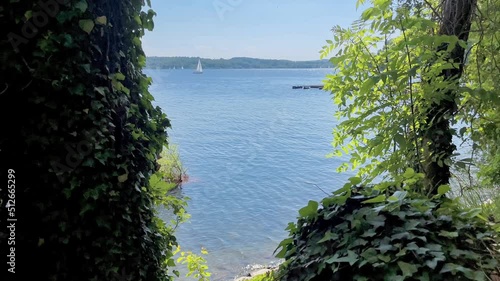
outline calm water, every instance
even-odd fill
[[[151,90],[156,100],[156,104],[163,108],[171,120],[172,128],[169,133],[172,142],[178,144],[181,157],[190,177],[190,183],[183,185],[182,194],[191,198],[188,210],[192,217],[189,223],[183,224],[176,233],[183,250],[191,250],[199,253],[201,247],[207,248],[210,254],[207,258],[210,270],[213,274],[212,280],[232,280],[236,276],[245,272],[247,266],[258,264],[265,265],[276,261],[272,253],[281,240],[287,236],[285,229],[289,221],[295,221],[299,209],[307,204],[308,200],[319,200],[326,195],[314,185],[317,185],[329,193],[341,186],[350,175],[334,172],[341,160],[325,157],[331,150],[332,130],[336,123],[333,116],[335,108],[328,93],[317,89],[303,90],[291,90],[292,85],[309,84],[320,84],[329,70],[207,70],[201,75],[193,75],[191,70],[146,70],[147,74],[154,80]]]

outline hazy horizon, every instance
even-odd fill
[[[320,59],[302,60],[281,59],[277,58],[265,58],[251,57],[239,56],[227,58],[211,58],[195,56],[161,56],[147,55],[147,57],[156,58],[195,58],[204,59],[217,60],[222,59],[227,60],[239,58],[253,59],[260,60],[282,60],[298,62],[315,61],[320,61]],[[329,60],[327,59],[322,59],[325,60]]]
[[[143,40],[143,48],[147,56],[168,57],[199,57],[211,59],[228,59],[236,57],[242,57],[264,59],[281,59],[295,61],[319,60],[319,52],[327,39],[332,39],[331,28],[336,25],[349,26],[359,15],[361,10],[356,10],[356,1],[326,0],[309,1],[299,0],[289,0],[285,2],[277,0],[196,0],[187,1],[183,0],[152,0],[152,9],[158,14],[155,18],[155,29],[151,32],[147,32]]]

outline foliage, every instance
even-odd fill
[[[278,277],[276,272],[269,272],[267,273],[255,276],[248,280],[249,281],[273,281],[277,280]]]
[[[186,277],[191,277],[196,279],[199,281],[209,281],[211,274],[208,270],[208,266],[206,264],[206,260],[201,255],[197,255],[190,251],[186,252],[181,251],[179,246],[173,254],[180,254],[180,257],[177,258],[177,263],[180,264],[186,265],[188,270]],[[202,255],[207,255],[208,253],[207,249],[202,249],[201,252]]]
[[[300,210],[297,224],[289,224],[290,237],[281,243],[278,256],[286,259],[280,271],[283,280],[487,280],[491,272],[498,271],[498,226],[489,221],[482,210],[466,208],[460,198],[449,199],[451,167],[467,168],[470,173],[475,158],[459,156],[452,141],[453,136],[472,143],[472,156],[481,155],[481,173],[491,187],[497,185],[498,137],[497,122],[499,99],[495,87],[498,76],[495,69],[498,45],[497,35],[498,1],[478,1],[479,14],[474,17],[475,1],[407,1],[373,0],[358,20],[349,28],[333,28],[333,40],[328,40],[321,53],[321,59],[333,54],[330,60],[336,71],[325,79],[325,89],[331,91],[335,103],[339,108],[336,114],[341,123],[334,129],[334,156],[349,155],[348,161],[339,170],[355,169],[359,174],[332,196],[324,199],[321,205],[313,201]],[[484,68],[481,61],[489,61]],[[482,44],[489,35],[488,43]]]
[[[498,52],[498,37],[500,32],[496,26],[498,22],[498,12],[500,8],[500,0],[480,0],[477,6],[478,11],[472,27],[473,31],[470,46],[469,64],[467,64],[464,81],[469,89],[462,104],[464,114],[462,118],[463,122],[469,124],[467,133],[473,141],[472,157],[478,167],[483,186],[498,187],[500,179],[500,94],[497,86],[500,73],[498,62],[500,58]]]
[[[456,129],[449,128],[446,122],[455,122],[467,113],[463,110],[455,111],[452,105],[443,105],[442,111],[450,112],[438,118],[446,121],[441,129],[435,127],[438,122],[430,117],[435,110],[453,96],[460,109],[466,101],[466,96],[473,91],[453,79],[445,79],[442,74],[450,71],[454,71],[462,66],[451,59],[457,47],[467,47],[467,42],[456,36],[440,35],[439,31],[440,25],[434,10],[418,1],[412,4],[396,1],[373,1],[373,6],[366,9],[362,14],[361,18],[348,28],[334,27],[333,32],[334,41],[328,40],[328,45],[323,48],[322,58],[333,52],[333,56],[330,60],[334,66],[335,73],[327,76],[324,89],[331,90],[335,104],[340,108],[335,115],[342,121],[334,130],[334,151],[331,156],[350,155],[349,161],[340,167],[340,172],[350,168],[358,170],[358,174],[367,183],[380,176],[389,177],[404,172],[404,167],[412,167],[415,171],[426,173],[427,181],[431,182],[430,175],[430,167],[448,167],[453,165],[454,158],[457,164],[467,163],[465,159],[460,159],[450,157],[454,148],[451,143],[443,144],[440,149],[436,149],[437,142],[451,140],[451,134],[464,138],[467,131],[467,123]],[[437,185],[430,185],[420,192],[433,194]],[[455,114],[458,119],[452,119]]]
[[[183,166],[180,157],[177,146],[175,145],[169,144],[168,147],[165,147],[160,155],[160,158],[158,159],[158,163],[160,166],[159,171],[163,174],[162,179],[170,185],[175,187],[183,182],[187,180],[186,170]]]
[[[411,191],[411,186],[404,191],[397,191],[388,196],[376,188],[361,188],[348,184],[334,195],[323,199],[321,208],[317,211],[318,203],[312,202],[301,210],[297,224],[290,223],[288,227],[291,236],[280,244],[281,251],[277,256],[287,258],[281,269],[282,280],[471,280],[488,280],[489,273],[499,270],[498,263],[499,253],[494,244],[499,242],[498,236],[500,229],[494,230],[491,224],[479,215],[480,211],[476,209],[462,210],[455,200],[441,198],[447,188],[441,188],[440,194],[431,199]]]
[[[302,61],[277,60],[273,59],[263,59],[240,57],[228,59],[210,59],[202,58],[201,61],[204,67],[210,69],[252,69],[275,68],[325,68],[330,67],[328,60]],[[178,69],[182,67],[186,69],[195,69],[199,58],[193,57],[147,57],[147,68],[160,69],[166,69],[174,68]]]
[[[141,45],[141,38],[146,31],[153,28],[154,11],[145,9],[143,0],[111,1],[75,0],[59,1],[24,1],[5,1],[0,4],[2,33],[0,44],[0,124],[7,134],[0,135],[0,157],[21,175],[24,180],[18,185],[17,194],[24,204],[23,231],[19,231],[18,240],[27,250],[18,256],[32,257],[19,265],[23,272],[36,272],[40,280],[171,280],[169,268],[173,263],[172,255],[176,241],[169,226],[157,217],[155,203],[170,203],[158,188],[150,184],[150,177],[157,171],[156,160],[166,142],[166,129],[170,122],[159,108],[152,105],[153,96],[147,91],[152,80],[141,73],[146,61]],[[3,228],[0,237],[5,237]]]
[[[453,198],[457,198],[461,204],[466,208],[478,208],[482,210],[483,215],[491,220],[491,221],[500,222],[500,188],[492,188],[488,186],[485,187],[480,183],[473,185],[468,185],[458,190],[453,190],[453,191],[450,197]]]
[[[500,196],[498,192],[497,191],[496,195],[491,198],[490,198],[483,203],[482,208],[484,213],[492,220],[498,223],[500,223]]]

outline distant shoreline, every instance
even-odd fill
[[[146,57],[146,69],[187,69],[195,69],[199,58],[204,69],[323,69],[321,68],[327,69],[332,67],[332,64],[326,59],[322,60],[300,61],[296,61],[276,59],[261,59],[255,58],[239,57],[228,59],[209,59],[193,57]]]
[[[333,68],[319,68],[315,67],[317,68],[214,68],[206,69],[205,67],[204,71],[217,70],[333,70]],[[179,69],[159,68],[152,68],[146,67],[142,69],[149,70],[163,70],[182,71],[186,71],[191,72],[194,70],[190,69]]]

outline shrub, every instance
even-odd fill
[[[188,177],[187,178],[186,170],[183,166],[180,158],[177,146],[169,143],[168,147],[164,147],[160,155],[158,162],[160,166],[159,171],[163,173],[163,180],[168,183],[172,183],[176,186],[183,182],[187,181]]]
[[[457,201],[436,196],[431,199],[404,191],[398,191],[388,198],[369,188],[365,188],[361,191],[355,188],[348,190],[344,188],[331,197],[324,198],[321,209],[317,210],[318,203],[311,200],[308,206],[300,210],[301,216],[296,224],[290,223],[288,227],[291,236],[280,243],[281,251],[277,256],[287,259],[280,269],[281,280],[409,280],[486,280],[489,275],[498,270],[498,249],[493,249],[498,242],[498,232],[488,220],[480,216],[480,208],[462,212]]]

